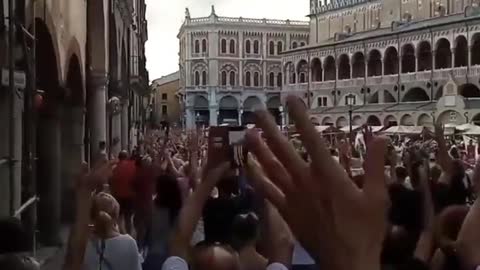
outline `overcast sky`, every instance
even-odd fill
[[[211,10],[211,5],[215,5],[216,12],[218,16],[261,18],[301,20],[306,20],[306,16],[309,11],[309,0],[146,0],[149,37],[146,47],[147,66],[150,76],[150,81],[178,70],[178,41],[176,37],[185,15],[185,8],[189,6],[191,17],[205,17],[209,15]]]

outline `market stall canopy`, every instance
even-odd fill
[[[480,135],[480,126],[472,125],[468,130],[462,133],[464,135]]]
[[[371,127],[373,133],[376,133],[382,131],[384,128],[384,126],[370,126],[370,129]],[[352,131],[356,132],[363,128],[363,126],[354,125],[353,127],[352,125]],[[344,126],[346,127],[342,127],[340,130],[346,133],[349,133],[350,131],[350,127],[348,126]]]
[[[315,126],[316,131],[320,133],[332,133],[340,131],[336,128],[332,126],[328,126],[329,125],[325,126]]]
[[[419,126],[393,126],[384,131],[385,134],[397,134],[414,135],[418,135],[422,133],[422,131],[427,127]]]

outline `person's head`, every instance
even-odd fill
[[[460,154],[457,147],[452,147],[450,150],[450,154],[452,158],[456,159],[460,159]]]
[[[24,227],[19,219],[11,217],[8,217],[0,219],[0,239],[2,239],[0,242],[0,254],[9,253],[28,252],[31,248],[31,238]]]
[[[7,254],[3,255],[0,255],[0,269],[5,270],[39,270],[40,268],[40,264],[33,258],[32,257],[13,254]]]
[[[406,168],[402,166],[397,166],[395,169],[395,174],[399,182],[404,182],[406,179],[408,175],[408,172]]]
[[[100,141],[99,144],[99,149],[101,150],[105,150],[106,148],[106,142],[104,141]]]
[[[438,183],[439,180],[442,173],[442,171],[440,167],[438,166],[433,166],[430,170],[430,180],[434,183]]]
[[[118,158],[121,161],[127,160],[128,158],[128,152],[125,150],[123,150],[119,153]]]
[[[338,153],[336,149],[332,148],[330,148],[330,152],[331,156],[337,156],[338,158]]]
[[[244,248],[248,246],[255,246],[259,233],[259,220],[256,214],[252,212],[245,214],[240,214],[236,216],[233,222],[232,231],[232,244],[234,248],[238,251],[240,251]]]
[[[92,210],[92,218],[95,225],[95,230],[97,235],[101,237],[106,237],[111,231],[115,230],[118,221],[120,208],[118,203],[114,197],[107,193],[101,192],[94,196]]]
[[[388,265],[397,266],[407,261],[413,254],[414,249],[416,244],[416,240],[404,227],[400,226],[391,226],[387,232],[384,240],[383,247],[381,255],[381,261],[383,265]]]
[[[469,140],[469,145],[473,145],[473,140]]]
[[[201,242],[195,247],[193,251],[192,262],[192,270],[240,270],[240,262],[238,254],[230,246],[222,245],[217,243],[213,244],[205,242]]]
[[[182,197],[180,188],[177,179],[173,176],[169,174],[164,174],[164,175],[157,177],[156,190],[155,206],[158,208],[165,208],[169,210],[170,216],[171,219],[175,219],[179,212],[182,206]]]

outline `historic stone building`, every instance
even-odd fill
[[[12,93],[5,85],[0,92],[0,139],[0,216],[12,215],[27,199],[36,194],[40,197],[38,204],[38,217],[41,240],[48,244],[58,243],[61,220],[72,214],[71,203],[74,185],[73,178],[83,160],[95,161],[100,142],[105,142],[113,155],[123,148],[128,148],[130,126],[141,119],[141,96],[148,93],[148,74],[145,68],[144,45],[147,39],[147,32],[145,16],[146,5],[144,0],[57,0],[47,1],[13,0],[17,25],[14,44],[15,69],[26,72],[27,87]],[[2,66],[8,67],[6,44],[8,28],[2,28],[0,46]],[[24,93],[32,93],[32,104],[25,103]],[[10,119],[14,119],[13,130],[9,127]],[[27,122],[27,116],[32,116],[31,121]],[[9,105],[13,95],[13,107]]]
[[[348,126],[350,121],[349,112],[351,111],[351,124],[358,125],[366,123],[372,125],[430,125],[434,122],[459,124],[472,121],[480,125],[480,20],[477,1],[455,0],[426,1],[418,0],[393,0],[375,1],[353,0],[324,3],[311,0],[309,46],[286,51],[282,57],[284,80],[282,99],[291,94],[298,95],[311,110],[316,122],[323,125]]]
[[[308,22],[281,20],[257,19],[221,17],[217,16],[213,6],[210,16],[201,18],[191,18],[187,8],[185,20],[178,35],[180,46],[180,86],[185,97],[186,125],[189,129],[197,125],[215,125],[224,123],[239,124],[247,124],[252,122],[252,113],[255,107],[266,104],[279,118],[280,94],[283,84],[282,62],[280,54],[286,50],[308,46],[309,40],[309,27]]]
[[[178,71],[173,73],[152,81],[151,88],[152,93],[153,97],[153,109],[154,121],[157,126],[163,121],[169,122],[173,125],[181,126],[181,122],[183,114],[181,106],[180,98],[177,94],[179,90],[180,75]]]

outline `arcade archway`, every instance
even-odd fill
[[[225,96],[220,100],[219,107],[218,123],[219,125],[224,124],[234,125],[238,125],[239,115],[238,108],[239,110],[239,104],[236,98],[232,96]]]

